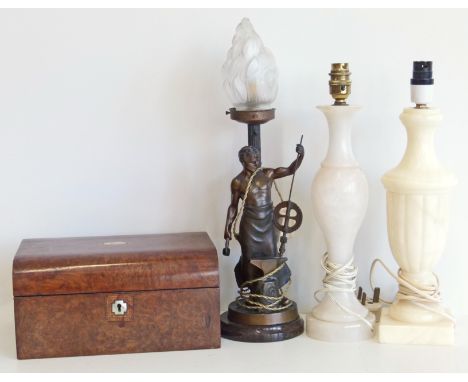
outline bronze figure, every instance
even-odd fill
[[[288,166],[275,169],[269,168],[260,168],[259,151],[255,147],[245,146],[239,152],[239,159],[244,169],[231,181],[231,203],[228,209],[224,237],[225,239],[232,240],[233,223],[238,211],[239,199],[244,200],[243,213],[239,226],[239,233],[237,239],[241,246],[242,254],[235,270],[237,285],[241,287],[250,280],[256,279],[265,275],[264,270],[252,260],[271,260],[280,263],[277,245],[278,237],[274,222],[273,210],[274,210],[271,192],[274,180],[280,178],[292,175],[301,164],[304,157],[304,147],[298,143],[296,150],[299,157]],[[280,289],[289,281],[290,275],[289,267],[285,264],[276,275],[276,281],[267,283],[268,288],[264,291],[265,283],[259,282],[250,285],[250,293],[273,297],[277,297]],[[252,178],[250,189],[246,195],[247,185]]]
[[[222,254],[229,255],[229,240],[237,239],[241,247],[241,256],[235,268],[236,281],[239,288],[239,296],[229,307],[229,311],[222,315],[222,335],[227,338],[241,341],[256,342],[265,342],[287,339],[301,334],[303,330],[303,322],[298,316],[296,304],[285,296],[283,289],[290,283],[291,272],[283,256],[286,239],[285,234],[299,228],[301,215],[300,209],[290,201],[283,201],[274,209],[272,194],[272,187],[276,187],[274,180],[295,174],[304,159],[304,148],[301,143],[296,146],[297,158],[288,167],[272,168],[261,168],[260,150],[253,146],[245,146],[239,152],[239,159],[244,169],[231,181],[231,202],[228,208],[224,236],[227,244]],[[278,250],[278,230],[283,232],[280,250]],[[295,221],[294,227],[288,225],[289,220]],[[292,209],[297,214],[289,219]],[[287,213],[279,213],[283,209],[287,209]]]

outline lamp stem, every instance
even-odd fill
[[[260,128],[260,124],[248,124],[248,145],[254,147],[258,149],[260,153],[260,160],[261,158],[261,141]]]

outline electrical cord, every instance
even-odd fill
[[[327,294],[330,299],[340,308],[347,313],[354,316],[363,322],[373,331],[373,323],[366,318],[350,309],[342,304],[333,297],[333,292],[339,292],[352,293],[354,298],[356,287],[356,280],[358,269],[357,267],[353,265],[354,260],[353,256],[346,264],[337,264],[329,261],[327,252],[322,256],[321,265],[325,272],[325,276],[323,280],[323,287],[314,293],[314,298],[319,302],[323,301],[317,297],[320,294]]]
[[[283,263],[271,272],[261,277],[251,280],[246,281],[239,290],[239,296],[237,299],[240,304],[246,308],[251,309],[262,309],[270,311],[279,311],[288,308],[292,305],[292,301],[286,298],[285,294],[289,286],[290,280],[284,289],[280,288],[279,291],[279,296],[267,296],[260,294],[255,294],[251,292],[248,286],[249,285],[259,281],[264,281],[282,269],[286,265]],[[244,211],[245,203],[255,177],[263,168],[259,167],[253,172],[249,178],[240,207],[231,226],[231,236],[238,238],[239,234],[237,225],[240,221]],[[283,201],[282,195],[275,180],[273,180],[274,187],[281,201]],[[253,299],[260,299],[270,301],[265,304]]]
[[[399,285],[399,291],[397,292],[396,299],[409,301],[415,305],[426,310],[443,316],[453,322],[456,322],[453,316],[444,311],[436,310],[424,304],[427,303],[440,303],[441,301],[439,286],[439,279],[433,272],[435,283],[429,285],[425,284],[420,284],[409,280],[403,276],[401,268],[399,269],[397,274],[391,271],[385,263],[381,259],[377,258],[372,263],[370,271],[370,285],[373,291],[374,289],[373,276],[376,264],[381,264],[388,274],[396,280]],[[380,298],[384,303],[389,304],[393,303]]]

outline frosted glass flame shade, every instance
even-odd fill
[[[224,80],[223,85],[228,97],[234,106],[239,110],[256,110],[269,109],[271,104],[276,98],[278,90],[278,71],[274,57],[268,48],[265,47],[262,41],[254,29],[249,19],[244,18],[237,27],[232,42],[232,46],[227,53],[227,57],[222,69],[222,72]]]

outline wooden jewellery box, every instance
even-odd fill
[[[206,233],[182,233],[176,234],[46,239],[27,239],[22,241],[13,263],[13,285],[17,355],[19,359],[195,349],[220,348],[219,291],[218,262],[215,247]]]

